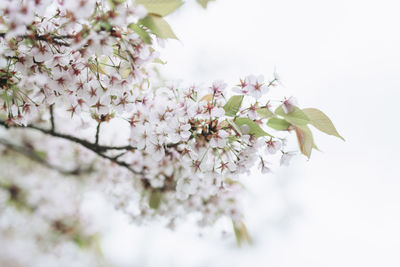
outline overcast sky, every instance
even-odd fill
[[[254,175],[245,179],[249,189],[246,199],[246,223],[256,243],[250,248],[236,249],[231,235],[223,239],[213,231],[205,231],[201,239],[190,225],[183,225],[174,233],[159,226],[139,227],[128,226],[119,216],[114,219],[121,227],[111,229],[104,246],[105,254],[120,266],[279,266],[313,267],[328,266],[400,266],[400,176],[399,172],[400,158],[399,94],[400,86],[400,5],[398,1],[338,0],[333,1],[319,0],[216,0],[205,11],[193,3],[185,4],[180,11],[167,19],[181,41],[169,41],[161,57],[169,63],[162,69],[167,78],[209,82],[221,78],[233,85],[238,79],[249,74],[263,74],[268,78],[276,69],[284,85],[274,91],[283,96],[295,95],[302,107],[318,107],[329,115],[347,142],[317,133],[316,141],[323,153],[315,152],[309,162],[299,156],[291,167],[277,170],[270,176]],[[220,229],[227,227],[221,222]]]

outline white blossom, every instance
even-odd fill
[[[274,154],[281,149],[282,145],[282,143],[278,140],[274,140],[270,139],[272,140],[267,141],[267,149],[270,154]]]
[[[296,106],[297,106],[297,102],[296,98],[292,97],[289,98],[283,101],[282,107],[285,113],[287,114],[293,112]]]

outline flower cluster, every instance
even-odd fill
[[[137,222],[145,221],[148,217],[161,216],[172,221],[188,214],[195,213],[201,214],[199,221],[201,225],[214,223],[222,215],[239,221],[243,215],[237,198],[242,189],[238,180],[241,174],[249,174],[252,167],[259,167],[262,173],[269,173],[271,169],[271,162],[280,157],[281,164],[287,165],[294,153],[285,150],[286,139],[282,137],[274,137],[261,127],[267,119],[266,112],[271,108],[268,100],[265,96],[253,97],[251,92],[242,91],[243,95],[235,95],[228,99],[227,83],[218,80],[208,87],[170,85],[142,95],[140,100],[134,104],[132,114],[127,120],[130,126],[130,144],[118,158],[129,169],[122,169],[116,174],[110,167],[110,174],[105,174],[105,189],[114,199],[116,206],[126,211]],[[264,93],[277,83],[275,79],[268,84],[263,83],[261,76],[253,80],[253,76],[249,76],[244,80],[249,81],[248,88],[263,87]],[[115,182],[109,183],[110,178]]]
[[[146,10],[130,1],[106,3],[89,0],[85,1],[5,1],[0,9],[3,18],[0,22],[6,32],[0,40],[2,62],[1,69],[0,104],[7,119],[5,125],[27,125],[44,120],[48,109],[51,114],[52,129],[48,133],[55,133],[53,111],[83,119],[88,113],[99,123],[94,144],[84,141],[78,142],[111,162],[110,169],[122,167],[127,181],[134,180],[136,191],[143,195],[139,211],[134,217],[143,219],[145,214],[153,215],[162,214],[172,219],[176,218],[180,210],[202,212],[202,223],[212,223],[224,214],[238,221],[241,215],[234,192],[241,191],[236,182],[240,174],[248,173],[253,166],[258,166],[263,173],[270,172],[270,159],[279,152],[281,156],[281,164],[287,164],[292,154],[285,151],[285,139],[273,137],[261,127],[272,115],[270,101],[263,96],[276,84],[277,78],[267,83],[262,76],[247,76],[231,91],[223,81],[216,81],[209,87],[171,85],[159,88],[151,87],[150,63],[157,59],[157,54],[143,35],[146,27],[139,27],[138,20],[146,16]],[[129,145],[112,149],[100,147],[98,136],[101,124],[114,118],[124,119],[130,126]],[[288,99],[281,104],[287,114],[295,109],[294,101]],[[120,190],[114,182],[110,191]],[[116,175],[112,170],[110,175],[104,180]],[[228,99],[231,92],[239,93]],[[111,193],[123,199],[122,194]],[[118,205],[128,207],[127,203]],[[51,162],[55,157],[48,157]]]
[[[0,27],[7,31],[0,38],[0,107],[7,115],[10,123],[27,124],[50,104],[64,105],[71,115],[79,115],[82,110],[100,115],[105,115],[117,112],[129,111],[131,103],[135,101],[136,92],[142,88],[150,77],[151,70],[147,66],[158,57],[157,52],[140,38],[138,34],[128,27],[146,15],[146,10],[141,6],[136,6],[130,1],[112,7],[108,4],[91,0],[83,1],[17,1],[7,0],[0,3]]]
[[[0,42],[2,59],[1,82],[2,108],[7,117],[7,125],[20,124],[25,125],[39,120],[50,107],[76,117],[85,112],[101,123],[117,116],[128,121],[131,127],[130,144],[118,158],[119,166],[125,166],[141,185],[139,192],[147,191],[149,202],[153,201],[152,208],[169,200],[184,203],[186,199],[198,197],[203,200],[189,206],[195,210],[201,210],[205,202],[220,203],[218,197],[231,186],[241,173],[248,173],[252,166],[258,165],[263,173],[270,172],[269,157],[284,149],[284,139],[275,138],[260,127],[268,116],[264,112],[271,113],[269,101],[262,98],[276,83],[276,79],[266,84],[262,76],[246,76],[232,91],[240,94],[228,99],[227,83],[216,81],[207,89],[196,86],[170,86],[154,89],[145,81],[150,81],[151,75],[149,64],[157,58],[157,53],[145,39],[137,33],[137,21],[147,15],[146,9],[127,0],[123,4],[89,1],[23,1],[22,4],[7,0],[0,10],[3,15],[2,26],[7,30]],[[295,107],[289,99],[282,103],[286,113],[293,111]],[[236,214],[235,207],[217,209],[216,215],[227,214],[223,210]],[[292,154],[283,152],[281,163],[286,164]],[[242,103],[246,103],[248,107],[242,107]]]

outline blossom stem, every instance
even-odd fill
[[[54,113],[54,104],[53,104],[51,105],[50,106],[50,118],[51,128],[51,132],[55,132],[55,128]]]
[[[99,121],[96,129],[95,142],[96,145],[98,145],[99,141],[100,125],[101,126],[102,121]]]

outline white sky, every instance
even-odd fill
[[[317,145],[325,152],[313,154],[309,162],[302,158],[297,159],[291,167],[275,171],[275,175],[265,176],[255,175],[246,179],[250,191],[246,199],[246,223],[256,243],[251,248],[236,249],[231,236],[223,240],[212,231],[200,239],[188,224],[174,232],[155,226],[141,228],[130,226],[120,218],[114,218],[120,227],[113,227],[104,243],[105,254],[120,266],[275,266],[317,267],[324,266],[400,266],[400,177],[399,173],[400,131],[399,120],[400,76],[400,1],[337,0],[333,1],[319,0],[218,0],[205,11],[190,2],[168,20],[181,41],[169,41],[161,57],[168,62],[163,72],[168,78],[209,82],[221,78],[232,84],[247,74],[263,74],[268,78],[276,69],[285,86],[274,90],[285,96],[296,95],[302,107],[318,107],[331,117],[346,142],[320,134],[316,136]]]

